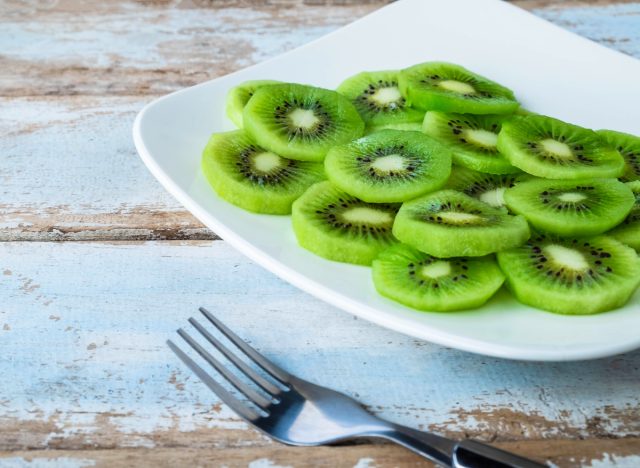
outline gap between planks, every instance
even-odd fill
[[[291,447],[275,444],[268,447],[214,448],[176,448],[84,450],[43,450],[0,452],[0,461],[14,462],[19,466],[23,464],[64,464],[74,466],[120,467],[142,465],[169,466],[213,466],[263,468],[291,468],[297,466],[309,466],[333,468],[378,468],[433,467],[434,465],[403,448],[388,444],[374,444],[346,445],[330,447]],[[537,440],[497,443],[497,447],[517,453],[535,460],[551,462],[553,466],[571,468],[585,466],[608,466],[616,462],[623,466],[638,466],[640,459],[637,448],[640,443],[640,439],[630,438],[617,440],[600,439],[572,440]]]
[[[0,214],[0,219],[4,216],[21,218],[21,223],[13,228],[0,229],[0,242],[45,242],[76,241],[107,242],[209,240],[222,240],[218,235],[203,225],[187,211],[162,211],[138,209],[134,212],[121,215],[104,213],[92,214],[72,214],[58,213],[46,214],[22,213],[18,211],[6,211]]]

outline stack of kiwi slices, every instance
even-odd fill
[[[415,309],[427,311],[452,311],[480,307],[504,285],[521,303],[560,314],[593,314],[620,307],[628,301],[640,282],[640,148],[640,137],[609,130],[594,131],[521,109],[511,89],[453,63],[428,62],[400,70],[366,71],[347,78],[334,90],[272,80],[247,81],[230,90],[225,111],[238,130],[213,135],[202,154],[203,174],[220,197],[250,212],[273,215],[291,215],[293,231],[302,247],[328,260],[371,266],[374,286],[381,295]]]

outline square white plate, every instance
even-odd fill
[[[262,64],[168,95],[144,107],[134,123],[134,142],[144,162],[160,183],[202,222],[250,258],[292,284],[344,310],[388,328],[432,342],[477,353],[514,359],[559,361],[603,357],[640,347],[640,292],[622,309],[594,316],[560,316],[520,305],[503,290],[480,310],[452,313],[421,313],[380,297],[374,290],[368,268],[326,261],[297,246],[288,217],[250,214],[221,200],[206,183],[199,169],[201,152],[211,133],[233,129],[224,114],[225,96],[230,87],[248,79],[271,79],[307,83],[333,89],[346,77],[363,70],[402,68],[420,62],[435,60],[456,62],[512,88],[525,108],[593,128],[609,128],[640,134],[640,62],[565,31],[512,6],[496,0],[401,0],[318,40]]]

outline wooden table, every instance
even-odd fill
[[[640,466],[640,352],[584,363],[522,363],[477,356],[412,339],[359,320],[304,294],[253,264],[206,229],[165,192],[141,164],[131,141],[131,125],[136,112],[154,97],[219,76],[273,56],[322,35],[381,6],[385,1],[271,0],[159,0],[84,2],[77,0],[5,0],[0,3],[0,246],[0,466],[56,466],[195,465],[269,467],[281,466],[386,467],[428,465],[410,452],[384,443],[301,449],[282,446],[247,428],[174,358],[163,342],[202,304],[209,305],[233,328],[290,371],[354,395],[375,413],[394,421],[454,437],[475,437],[559,466]],[[607,1],[579,2],[525,0],[516,3],[542,17],[613,48],[640,58],[640,3]]]

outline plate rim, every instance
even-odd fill
[[[354,21],[312,41],[256,64],[213,79],[169,93],[146,104],[136,115],[132,130],[134,144],[141,159],[151,173],[170,194],[201,222],[242,254],[285,281],[326,303],[382,327],[436,344],[477,354],[511,360],[549,362],[578,361],[602,358],[631,351],[640,348],[640,335],[636,341],[598,345],[584,345],[569,349],[562,349],[562,356],[553,347],[526,349],[464,337],[426,326],[415,327],[401,318],[395,317],[352,299],[298,272],[244,239],[229,228],[212,213],[202,207],[183,190],[160,166],[145,144],[141,129],[146,113],[166,100],[173,99],[179,95],[250,70],[303,49],[323,40],[381,11],[420,0],[400,0],[384,6]],[[604,46],[582,36],[570,32],[513,5],[496,0],[483,0],[492,3],[497,3],[538,20],[588,43],[630,60],[638,61],[632,57]]]

